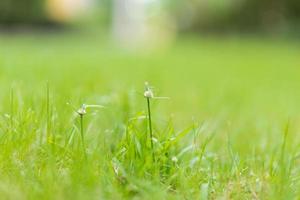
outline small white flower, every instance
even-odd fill
[[[153,98],[154,96],[152,91],[150,90],[148,90],[144,92],[144,97],[147,98]]]
[[[171,160],[173,161],[171,162],[177,163],[178,162],[178,158],[175,156],[173,156]]]
[[[148,82],[145,82],[145,88],[144,97],[147,98],[153,98],[154,96],[154,95],[150,87]]]
[[[81,107],[81,108],[78,109],[77,112],[79,115],[83,115],[87,113],[86,110],[86,106],[84,103]]]
[[[148,82],[145,82],[145,86],[144,97],[150,99],[170,99],[167,97],[160,97],[154,96],[154,94]]]
[[[68,103],[66,104],[70,106],[71,106],[76,113],[80,115],[84,115],[87,114],[87,109],[90,108],[104,108],[104,106],[100,105],[92,105],[82,104],[82,106],[78,109],[75,108],[72,104]]]

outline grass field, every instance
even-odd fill
[[[171,46],[155,51],[138,51],[126,52],[112,46],[107,38],[93,34],[19,35],[1,34],[0,40],[0,199],[271,199],[296,199],[300,197],[300,126],[300,57],[299,41],[282,39],[264,39],[239,37],[183,37]],[[146,99],[143,97],[145,80],[155,87],[153,92],[158,96],[168,96],[168,100],[150,99],[154,140],[152,150],[149,136]],[[93,104],[106,106],[102,109],[94,108],[87,109],[87,114],[81,115],[75,112],[83,104]]]

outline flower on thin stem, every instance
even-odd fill
[[[152,90],[151,87],[150,87],[148,82],[145,82],[145,86],[144,97],[147,98],[154,98],[154,95]]]
[[[99,108],[97,109],[105,108],[104,106],[100,105],[92,105],[82,104],[82,106],[78,109],[74,108],[76,107],[71,104],[72,103],[67,102],[67,105],[71,106],[71,107],[74,111],[76,113],[79,115],[83,115],[82,116],[88,113],[87,110],[89,108]]]
[[[78,115],[79,115],[80,119],[80,131],[82,143],[82,146],[85,158],[87,158],[86,151],[84,135],[83,120],[83,116],[87,114],[87,108],[104,108],[104,106],[100,105],[90,105],[82,104],[82,105],[79,109],[75,109],[75,107],[69,103],[67,103],[68,106],[69,104]]]
[[[145,86],[144,97],[150,99],[169,99],[169,97],[159,97],[154,95],[153,91],[153,87],[150,86],[148,82],[145,82]]]
[[[148,121],[149,131],[151,147],[152,153],[152,158],[154,162],[155,160],[153,140],[154,139],[153,134],[152,126],[151,111],[150,99],[168,99],[168,97],[155,97],[151,87],[150,86],[148,82],[145,82],[145,87],[144,96],[147,100],[147,105],[148,117]]]
[[[86,110],[86,106],[84,103],[76,112],[80,115],[85,115],[87,113]]]

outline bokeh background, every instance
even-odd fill
[[[113,31],[114,36],[120,39],[125,40],[142,39],[139,37],[162,36],[168,34],[167,38],[176,33],[209,33],[213,32],[222,34],[235,32],[242,33],[266,33],[274,35],[286,33],[296,34],[299,29],[300,3],[296,0],[288,0],[284,1],[276,0],[197,0],[187,0],[183,1],[173,0],[81,0],[28,0],[24,1],[10,0],[2,0],[0,6],[0,22],[2,31],[14,27],[45,27],[49,28],[58,27],[63,27],[84,28],[88,25],[100,28],[104,31],[109,32]]]
[[[191,121],[193,117],[204,119],[231,119],[243,121],[243,126],[257,120],[260,124],[273,118],[285,121],[290,116],[298,117],[300,93],[298,76],[300,48],[299,49],[300,2],[295,0],[149,0],[0,0],[0,80],[3,91],[2,98],[6,99],[10,86],[14,84],[21,88],[20,94],[24,95],[42,90],[46,80],[53,86],[57,98],[62,98],[64,103],[69,99],[76,99],[81,102],[92,97],[96,94],[101,95],[122,94],[132,90],[143,91],[143,82],[147,80],[155,86],[158,94],[171,97],[171,102],[161,104],[161,109],[178,117],[177,122]]]

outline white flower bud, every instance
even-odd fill
[[[177,157],[175,156],[173,156],[171,160],[173,161],[171,162],[177,163],[178,161]]]
[[[83,115],[87,113],[86,110],[86,106],[84,103],[81,108],[79,108],[77,112],[79,115]]]
[[[153,98],[154,96],[152,91],[150,90],[146,90],[144,93],[144,97],[147,98]]]

